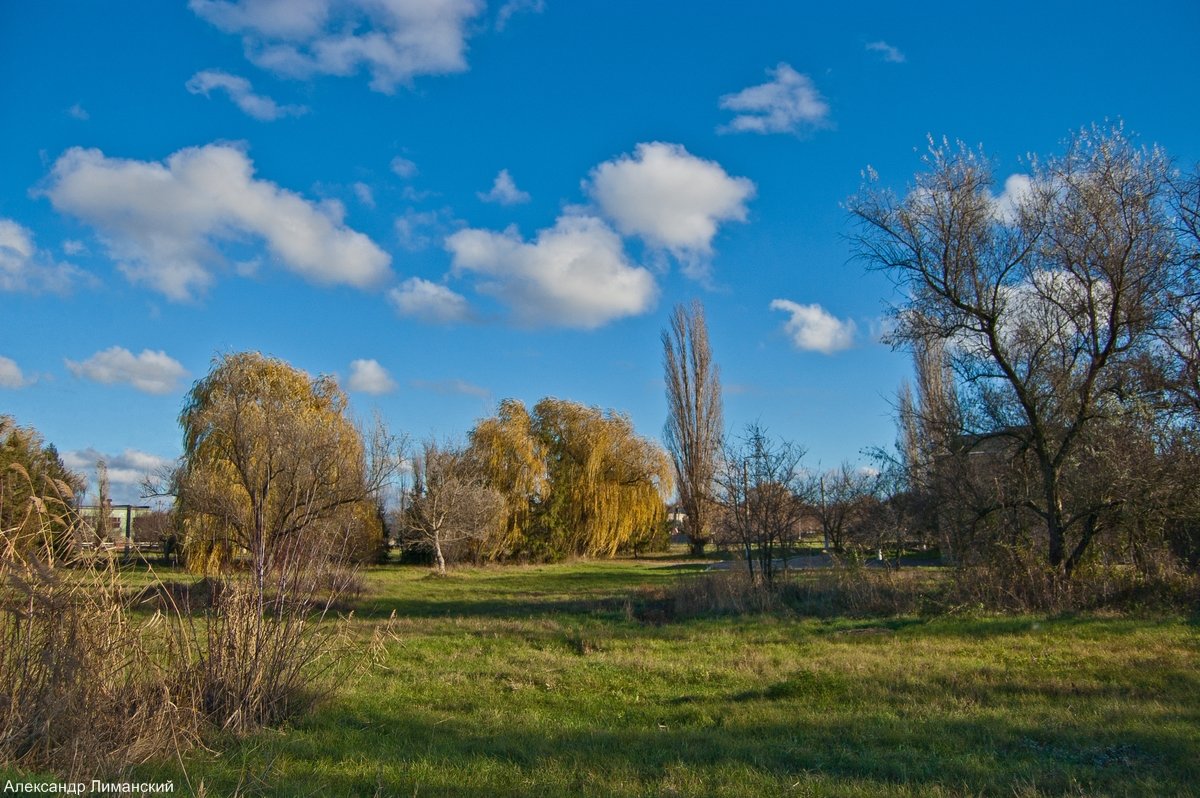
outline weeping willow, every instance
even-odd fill
[[[532,418],[523,403],[511,398],[501,402],[496,416],[481,421],[471,433],[471,447],[475,461],[481,465],[489,485],[501,494],[505,501],[504,520],[495,535],[480,542],[480,553],[483,559],[506,559],[529,551],[534,520],[534,509],[544,501],[548,488],[541,444],[533,434]]]
[[[365,459],[362,437],[346,415],[346,397],[331,378],[312,378],[282,361],[255,353],[238,353],[219,357],[210,373],[192,388],[180,418],[184,433],[184,456],[177,487],[184,532],[184,550],[190,568],[209,573],[227,567],[233,559],[247,554],[260,574],[270,570],[274,554],[285,542],[340,534],[343,539],[355,526],[356,517],[366,514]]]
[[[492,483],[505,496],[508,509],[502,544],[494,549],[499,555],[524,554],[540,558],[559,558],[573,555],[610,557],[660,527],[665,518],[664,495],[672,489],[672,466],[666,454],[657,444],[636,434],[629,419],[619,413],[548,397],[537,404],[531,415],[521,403],[509,399],[502,403],[498,415],[481,423],[472,434],[472,443]]]

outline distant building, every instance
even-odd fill
[[[108,514],[106,519],[103,514],[103,510],[99,505],[80,506],[80,514],[91,528],[93,536],[91,540],[85,538],[82,543],[107,548],[120,548],[127,549],[134,548],[138,542],[135,533],[135,520],[139,517],[153,512],[150,506],[121,505],[107,505]]]

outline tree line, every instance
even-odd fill
[[[461,442],[429,440],[410,448],[379,425],[365,431],[349,419],[346,396],[331,378],[309,376],[280,360],[255,353],[225,354],[189,392],[181,416],[184,457],[157,489],[171,495],[189,566],[215,572],[244,561],[264,586],[280,553],[305,543],[367,559],[377,556],[388,533],[410,549],[424,550],[441,571],[448,561],[543,560],[634,552],[665,544],[667,503],[672,497],[694,554],[715,543],[735,548],[770,581],[776,556],[806,530],[819,534],[826,549],[932,547],[947,563],[1031,563],[1051,581],[1069,581],[1088,563],[1160,564],[1168,554],[1194,570],[1200,557],[1198,299],[1200,177],[1177,169],[1163,151],[1134,145],[1120,128],[1090,128],[1073,136],[1060,156],[1031,160],[1022,191],[1000,200],[987,154],[960,144],[932,143],[923,169],[903,195],[880,189],[874,179],[849,202],[859,256],[894,279],[903,298],[892,310],[891,343],[914,356],[914,381],[897,395],[898,443],[875,452],[875,468],[813,471],[802,464],[803,448],[751,425],[741,436],[725,434],[719,375],[700,303],[676,306],[661,337],[668,413],[661,444],[637,434],[627,415],[548,396],[532,406],[506,399]],[[26,472],[53,470],[56,455],[7,421],[7,442],[27,439]],[[79,488],[60,463],[55,489]],[[5,507],[18,506],[20,487],[7,480]],[[389,504],[384,499],[402,473],[405,490]],[[2,506],[6,531],[20,527]]]

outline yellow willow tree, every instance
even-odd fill
[[[546,471],[540,444],[533,434],[532,419],[525,405],[516,399],[505,399],[500,403],[496,416],[480,421],[470,435],[471,457],[482,469],[488,485],[500,493],[505,503],[504,519],[495,536],[480,543],[480,553],[487,559],[504,559],[522,551],[528,552],[533,522],[533,509],[543,501],[547,490]]]
[[[375,492],[394,467],[382,443],[387,435],[377,434],[369,447],[346,413],[346,397],[330,377],[312,378],[281,360],[253,352],[218,356],[210,373],[193,386],[180,417],[184,435],[184,454],[174,482],[184,526],[184,546],[190,568],[207,572],[224,568],[237,558],[249,557],[259,595],[276,565],[303,552],[307,555],[345,556],[351,540],[363,533],[359,527],[374,515],[369,511]]]
[[[519,402],[505,400],[497,417],[481,422],[472,435],[472,445],[491,482],[506,498],[508,513],[505,536],[509,551],[546,559],[573,555],[610,556],[650,536],[665,520],[664,496],[672,490],[672,466],[665,452],[654,442],[638,436],[628,418],[617,413],[549,397],[537,403],[531,415]]]

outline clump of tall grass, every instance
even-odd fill
[[[345,596],[362,587],[344,552],[322,535],[319,544],[297,541],[281,552],[264,588],[236,572],[208,581],[204,589],[180,595],[167,586],[135,595],[124,588],[115,560],[71,561],[62,542],[63,530],[77,535],[82,525],[68,498],[33,494],[18,526],[0,529],[0,764],[72,778],[114,775],[134,764],[164,758],[197,743],[211,730],[242,732],[290,718],[333,689],[338,677],[364,659],[344,656],[348,625],[329,622]]]
[[[176,660],[182,664],[178,687],[212,724],[222,729],[240,732],[283,721],[302,712],[330,692],[360,657],[346,656],[350,643],[347,623],[332,623],[344,598],[363,589],[357,573],[339,553],[297,540],[278,553],[271,580],[261,594],[252,580],[233,575],[215,580],[201,615],[180,611],[183,622],[176,627]]]
[[[0,761],[22,767],[45,769],[67,776],[106,773],[191,743],[196,737],[199,722],[194,707],[176,702],[169,663],[154,655],[146,644],[146,632],[162,624],[163,616],[157,613],[147,623],[135,623],[114,567],[68,569],[70,547],[63,542],[79,532],[82,523],[73,510],[66,485],[36,485],[25,470],[13,467],[0,477],[0,483],[21,480],[28,496],[24,507],[0,533]]]

